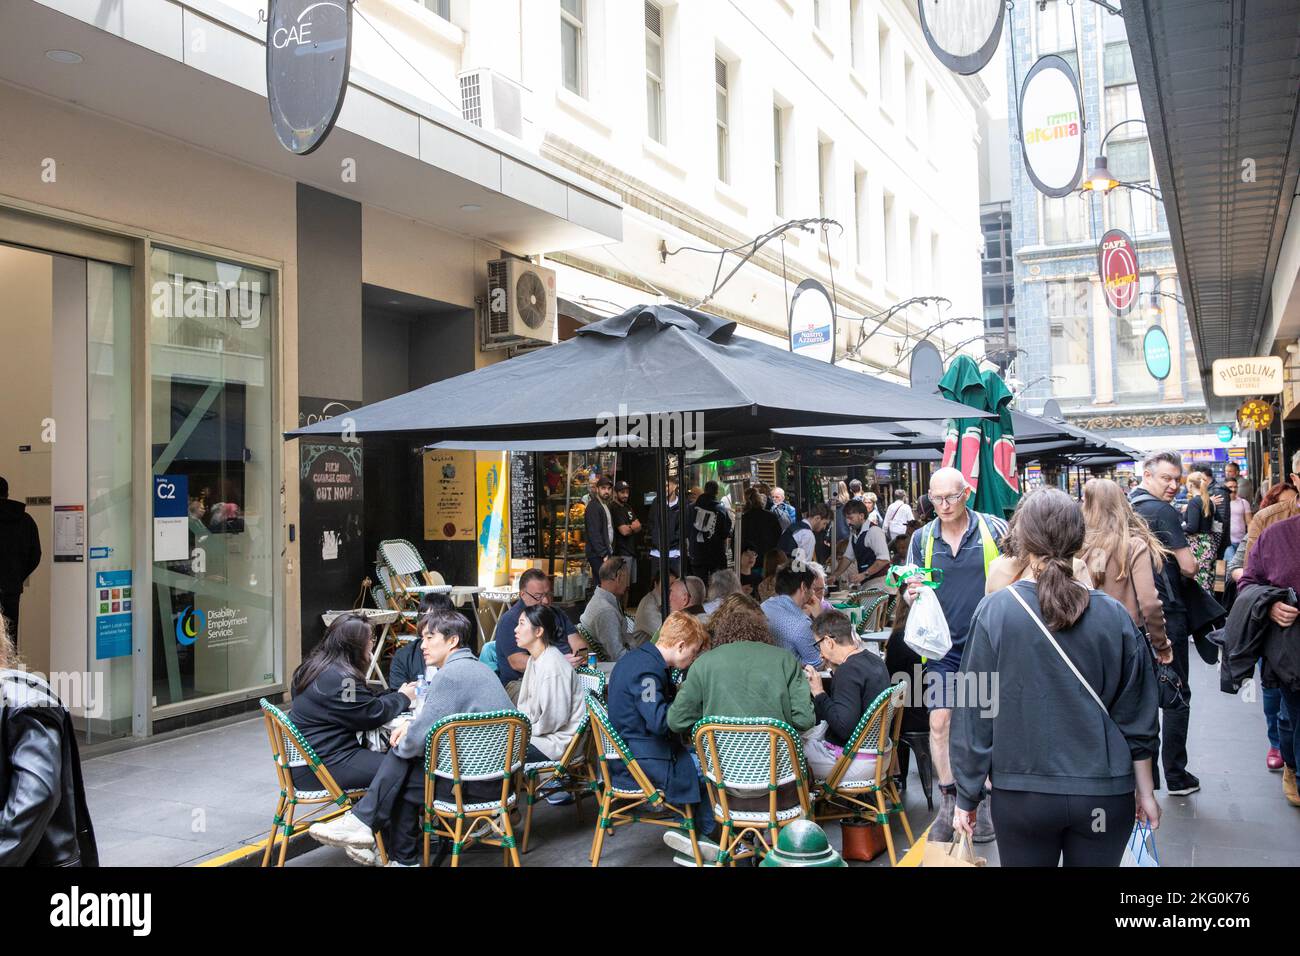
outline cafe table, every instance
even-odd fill
[[[381,657],[389,641],[399,645],[415,639],[414,635],[397,636],[393,632],[393,626],[402,617],[398,610],[366,608],[347,610],[330,610],[322,613],[321,618],[327,628],[340,616],[347,613],[359,614],[367,618],[371,625],[381,627],[365,676],[366,681],[376,680],[386,688],[388,687],[380,665]]]

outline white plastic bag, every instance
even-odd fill
[[[904,639],[906,645],[924,658],[935,660],[943,658],[952,648],[950,632],[939,601],[931,588],[922,587],[907,617]]]
[[[1160,866],[1156,849],[1154,833],[1149,824],[1141,822],[1136,822],[1130,837],[1128,845],[1120,864],[1121,868],[1143,868]]]

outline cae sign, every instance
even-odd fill
[[[268,103],[276,136],[285,148],[303,156],[318,148],[333,127],[341,108],[348,83],[352,25],[350,0],[271,0],[267,28],[266,57]]]

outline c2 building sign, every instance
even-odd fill
[[[350,0],[270,0],[266,46],[267,95],[274,131],[281,144],[294,154],[305,155],[319,147],[332,129],[342,107],[349,77],[352,16]]]
[[[1071,194],[1079,181],[1083,171],[1084,151],[1084,130],[1081,112],[1078,80],[1073,69],[1065,59],[1054,53],[1040,58],[1029,71],[1021,89],[1019,106],[1020,138],[1026,170],[1035,187],[1049,197],[1059,198]]]
[[[1139,278],[1137,252],[1132,240],[1126,233],[1118,229],[1112,229],[1103,236],[1098,248],[1098,269],[1106,301],[1115,316],[1124,317],[1130,312],[1138,296]]]

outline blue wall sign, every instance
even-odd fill
[[[1148,329],[1143,339],[1143,351],[1147,370],[1156,380],[1165,380],[1171,372],[1171,353],[1169,340],[1162,327],[1156,325]]]

